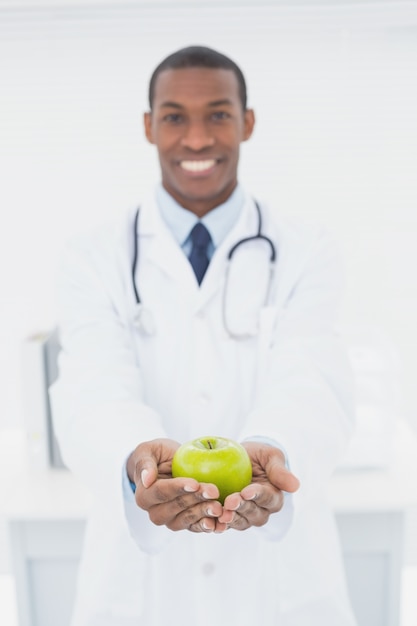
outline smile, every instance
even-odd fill
[[[185,170],[189,172],[197,172],[199,173],[207,171],[213,168],[216,164],[216,159],[211,159],[209,160],[204,160],[180,161],[180,167]]]

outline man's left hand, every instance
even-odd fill
[[[245,530],[253,526],[261,526],[267,523],[270,515],[280,511],[284,503],[284,491],[292,493],[298,490],[300,484],[298,479],[285,466],[285,457],[281,450],[271,445],[255,442],[246,442],[242,444],[247,451],[252,463],[253,472],[252,483],[246,487],[241,492],[229,495],[225,500],[223,514],[216,520],[216,531],[221,532],[228,528],[239,530]]]

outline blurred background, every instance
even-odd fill
[[[372,346],[381,357],[376,367],[382,374],[373,392],[376,405],[388,407],[394,417],[402,416],[417,433],[417,327],[417,3],[396,1],[302,0],[145,1],[75,0],[0,0],[0,375],[0,440],[9,430],[24,429],[22,378],[22,343],[28,335],[55,327],[54,284],[56,268],[65,238],[135,206],[158,179],[158,163],[154,149],[145,142],[141,116],[147,108],[147,87],[151,72],[162,57],[183,46],[197,44],[212,46],[232,57],[242,67],[248,83],[249,105],[255,109],[258,121],[253,139],[243,146],[240,177],[245,187],[277,212],[323,222],[339,240],[346,267],[347,285],[340,326],[354,347]],[[406,560],[409,566],[417,565],[417,516],[408,516]],[[0,513],[0,576],[10,571]],[[363,352],[352,351],[360,370],[363,365]]]

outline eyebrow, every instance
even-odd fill
[[[170,101],[166,101],[166,102],[161,103],[160,107],[173,108],[180,109],[184,108],[183,106],[178,103]]]
[[[209,103],[209,106],[214,107],[228,105],[233,105],[233,102],[229,99],[222,99],[220,100],[214,101]]]
[[[215,107],[229,105],[227,106],[232,106],[233,102],[229,99],[223,99],[207,103],[209,107]],[[173,101],[166,101],[162,103],[161,103],[160,107],[167,108],[184,109],[183,105]]]

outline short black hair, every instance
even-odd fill
[[[197,67],[231,70],[235,75],[238,81],[239,95],[242,105],[244,111],[247,107],[247,93],[246,82],[243,73],[235,62],[225,55],[210,48],[202,46],[191,46],[179,50],[171,54],[162,61],[155,69],[150,79],[148,97],[151,110],[153,103],[157,78],[162,71],[170,69],[179,69]]]

